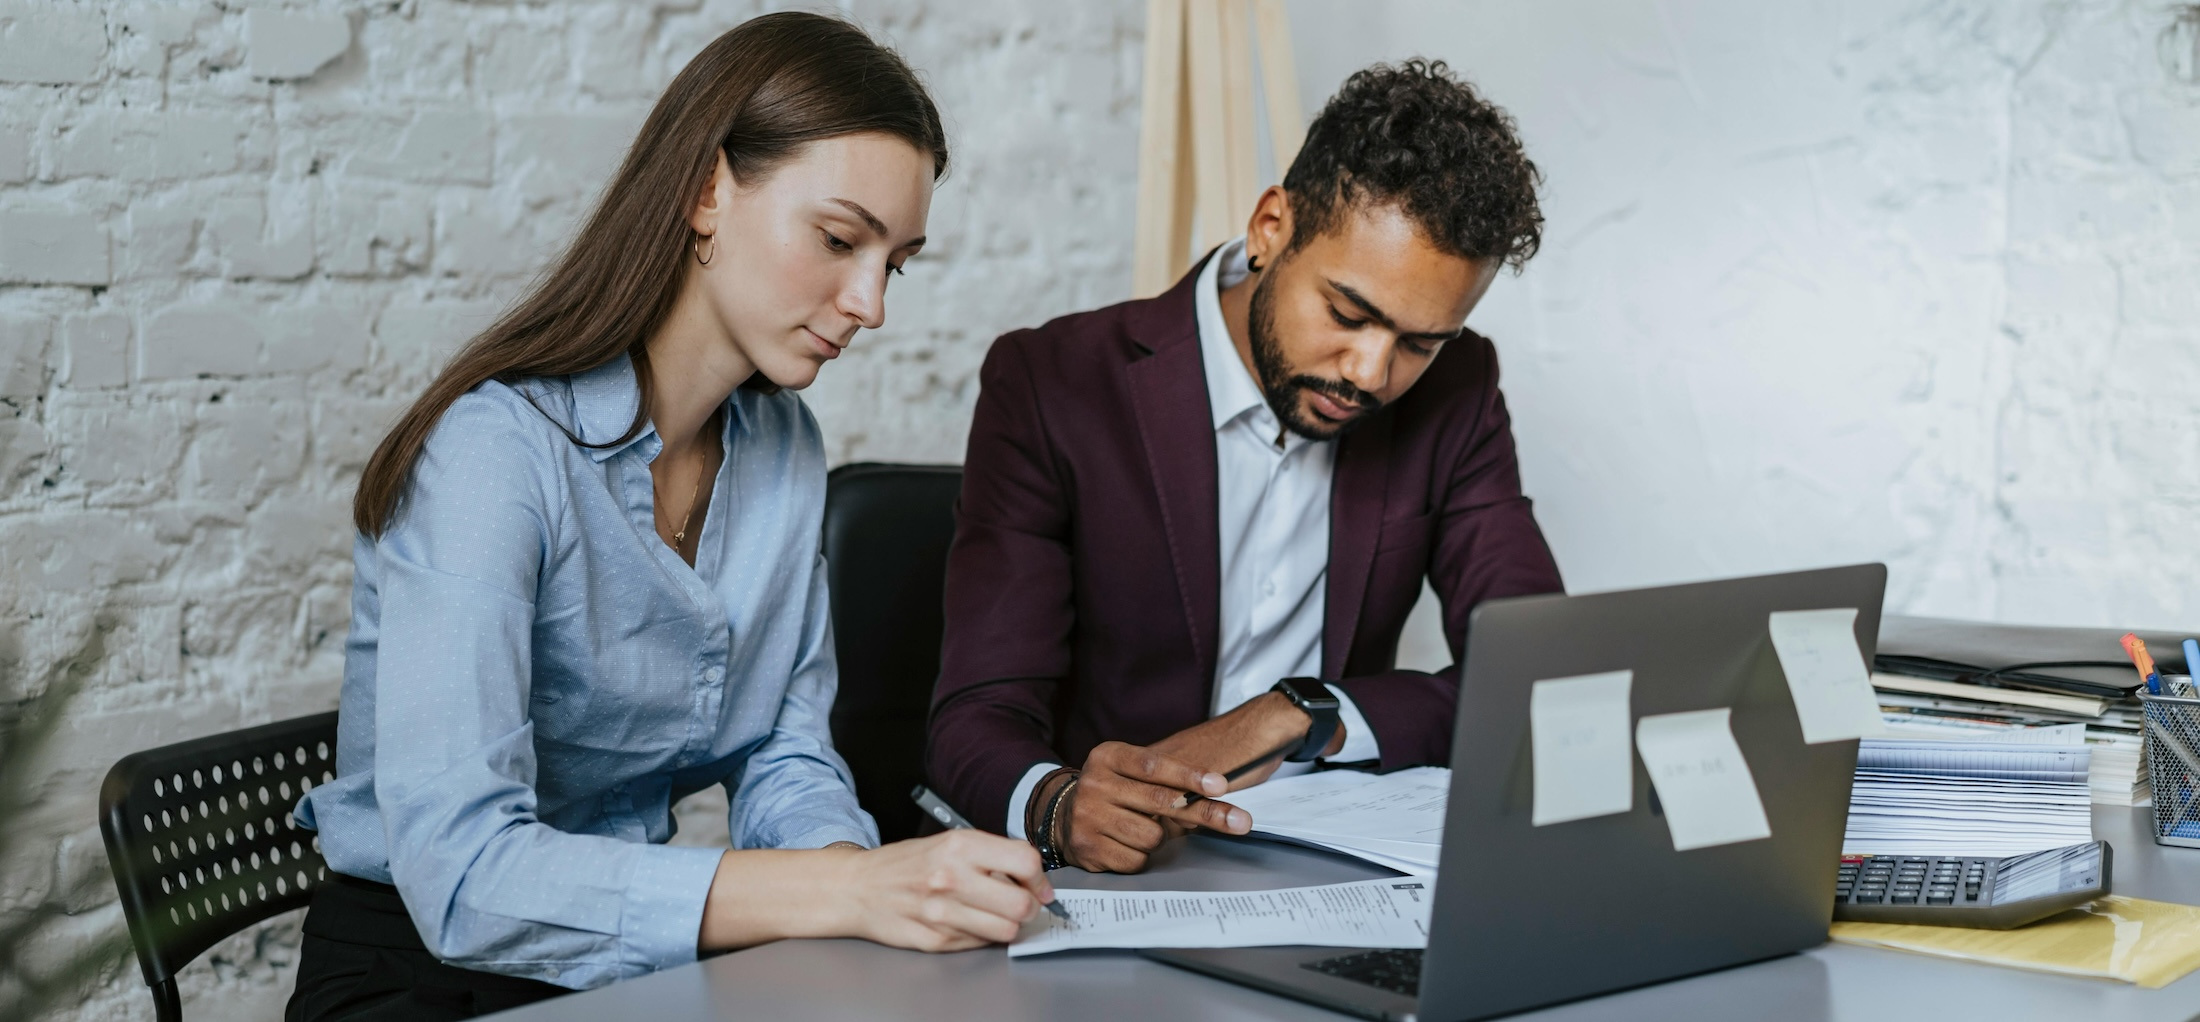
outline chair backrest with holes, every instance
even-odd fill
[[[308,904],[311,890],[327,877],[315,834],[294,824],[290,812],[303,793],[334,778],[337,713],[331,712],[208,737],[125,756],[108,772],[100,794],[100,825],[130,933],[148,984],[159,994],[177,972],[214,943],[264,918]]]

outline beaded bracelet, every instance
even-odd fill
[[[1072,770],[1069,778],[1048,801],[1040,822],[1036,846],[1042,857],[1043,868],[1050,870],[1060,868],[1068,864],[1062,848],[1061,826],[1064,822],[1060,808],[1066,803],[1077,784],[1080,776],[1079,772]]]
[[[1035,846],[1039,845],[1043,836],[1039,825],[1047,803],[1036,796],[1047,791],[1050,785],[1062,775],[1075,772],[1075,767],[1060,766],[1042,776],[1033,787],[1034,796],[1029,798],[1023,810],[1023,826],[1026,839]]]

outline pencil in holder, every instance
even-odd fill
[[[2151,785],[2156,842],[2163,845],[2200,848],[2200,697],[2142,692],[2137,694],[2143,704],[2145,747]],[[2188,684],[2173,687],[2183,691],[2193,691]],[[2173,688],[2165,676],[2165,689]]]

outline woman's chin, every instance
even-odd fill
[[[821,362],[808,358],[795,359],[791,364],[761,371],[765,378],[781,389],[793,391],[803,391],[815,382],[822,368]]]

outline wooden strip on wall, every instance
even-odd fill
[[[1253,0],[1263,85],[1276,177],[1280,183],[1303,142],[1306,123],[1301,104],[1288,16],[1283,0]]]
[[[1188,267],[1192,210],[1190,131],[1185,76],[1185,0],[1148,0],[1148,9],[1139,160],[1139,187],[1135,227],[1133,297],[1149,297],[1163,291]]]
[[[1221,45],[1226,93],[1224,97],[1229,190],[1224,200],[1232,227],[1219,240],[1235,236],[1244,231],[1261,187],[1257,153],[1253,73],[1253,33],[1246,0],[1217,0],[1220,7]]]
[[[1228,137],[1231,123],[1227,111],[1226,70],[1223,49],[1223,0],[1187,0],[1187,86],[1190,98],[1195,187],[1195,231],[1193,248],[1206,249],[1234,237],[1244,221],[1231,215],[1230,194],[1232,187]]]

